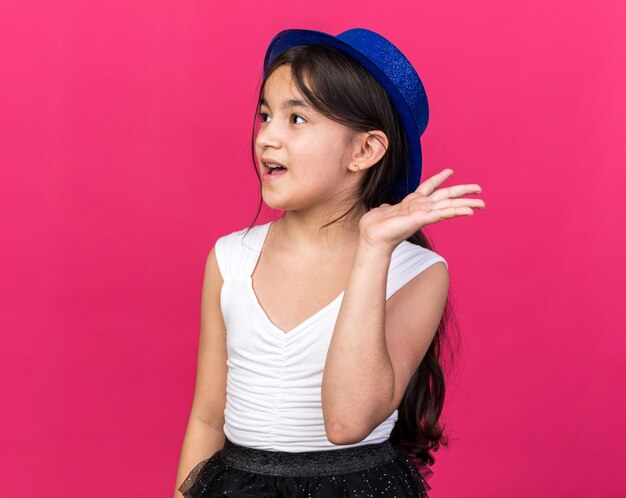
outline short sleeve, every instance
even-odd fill
[[[245,244],[243,240],[246,229],[241,229],[225,235],[217,239],[215,243],[215,253],[220,272],[224,281],[244,277],[247,275],[248,268],[254,252],[247,242]],[[253,237],[258,232],[253,232]]]
[[[229,246],[233,243],[232,242],[231,238],[228,234],[217,239],[215,243],[215,253],[219,269],[223,280],[229,279],[231,274],[229,266],[228,257],[229,252],[232,252],[232,247]]]
[[[448,262],[440,255],[433,251],[407,241],[403,241],[396,249],[392,255],[388,276],[386,299],[388,299],[406,284],[422,272],[437,262],[443,262],[448,269]]]

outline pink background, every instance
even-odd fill
[[[430,100],[431,120],[423,137],[424,179],[449,166],[457,171],[448,184],[480,183],[487,210],[427,227],[427,231],[450,266],[453,297],[463,336],[462,356],[448,394],[445,417],[452,444],[436,454],[431,497],[606,497],[626,494],[624,471],[626,376],[624,297],[624,228],[626,41],[624,2],[603,0],[585,3],[560,1],[342,2],[201,2],[197,1],[69,2],[5,1],[0,4],[0,204],[1,345],[0,476],[3,497],[149,497],[172,496],[179,453],[194,388],[202,274],[206,256],[218,236],[246,227],[254,217],[260,196],[248,145],[264,50],[275,32],[292,26],[337,33],[352,27],[368,27],[388,36],[410,57],[422,77]],[[266,209],[258,224],[275,215]]]

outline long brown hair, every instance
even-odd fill
[[[333,48],[317,45],[296,46],[279,54],[271,63],[259,90],[251,141],[252,157],[257,176],[261,182],[256,162],[255,147],[256,122],[266,81],[277,67],[288,65],[298,89],[311,106],[327,117],[346,126],[355,132],[381,130],[388,136],[389,144],[386,152],[378,163],[367,170],[355,196],[357,200],[345,213],[321,227],[322,229],[341,220],[358,207],[370,209],[385,203],[393,204],[402,201],[390,191],[391,181],[397,174],[405,174],[409,166],[407,140],[400,119],[385,90],[361,64]],[[446,391],[444,368],[450,368],[457,353],[452,345],[450,332],[459,328],[451,305],[452,297],[449,291],[440,323],[430,346],[408,385],[398,409],[398,419],[390,435],[390,441],[422,465],[432,465],[435,461],[433,454],[441,445],[448,446],[448,437],[439,421],[443,408]],[[434,251],[433,245],[420,229],[406,240]],[[248,231],[252,228],[262,208],[262,197],[256,215]]]

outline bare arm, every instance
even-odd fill
[[[433,264],[405,285],[386,302],[386,283],[391,254],[359,242],[345,294],[335,326],[325,364],[322,386],[322,404],[327,437],[333,444],[351,444],[364,439],[397,408],[409,382],[431,343],[442,315],[448,291],[448,272],[444,264]]]
[[[220,307],[220,294],[223,281],[213,248],[208,255],[205,268],[201,302],[201,323],[195,388],[194,397],[181,451],[176,479],[174,498],[181,498],[182,494],[177,490],[194,467],[203,460],[207,459],[223,447],[225,437],[223,433],[227,370],[226,329]]]

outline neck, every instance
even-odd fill
[[[325,228],[321,227],[336,218],[341,214],[332,216],[294,211],[286,211],[282,218],[273,223],[276,236],[282,240],[285,244],[298,250],[324,251],[353,250],[357,243],[360,234],[359,229],[359,221],[362,215],[367,211],[363,208],[359,210],[355,209],[350,214]]]

